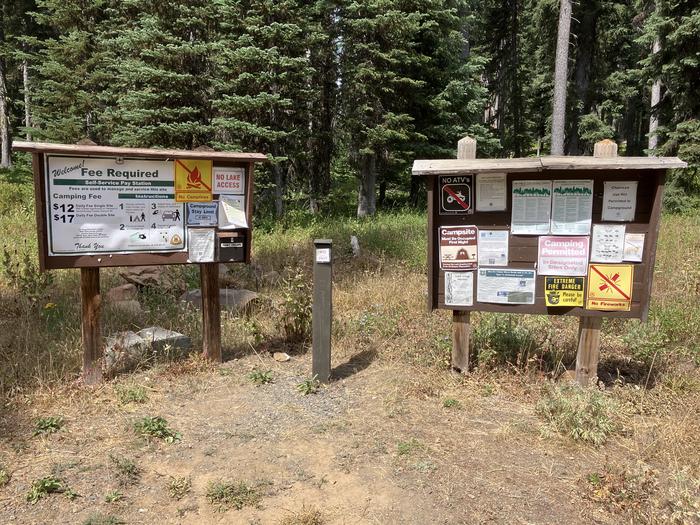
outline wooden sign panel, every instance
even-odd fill
[[[236,232],[245,248],[238,262],[249,262],[252,232],[253,163],[266,159],[263,155],[204,151],[158,150],[33,143],[14,143],[14,150],[32,152],[41,270],[52,269],[218,262],[218,251],[214,236],[220,230]]]
[[[451,191],[467,198],[465,188],[458,186],[479,177],[480,172],[429,177],[429,244],[428,248],[429,308],[469,311],[485,311],[509,313],[647,318],[665,175],[665,169],[563,169],[506,171],[506,205],[504,211],[478,211],[490,208],[469,200],[469,214],[458,210],[446,213],[446,180]],[[454,272],[458,263],[445,261],[445,232],[459,231],[473,227],[481,244],[475,247],[479,263],[470,279],[460,279],[453,274],[449,276],[450,295],[446,298],[446,272]],[[591,292],[590,267],[623,262],[632,270],[623,272],[629,279],[629,294],[620,294],[611,283],[602,293],[616,297],[602,300]],[[601,265],[593,265],[597,257],[601,258]],[[463,256],[468,257],[465,243]]]

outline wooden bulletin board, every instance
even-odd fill
[[[189,256],[185,237],[185,249],[178,251],[128,253],[128,250],[112,253],[87,253],[64,255],[53,255],[49,249],[50,212],[47,207],[49,198],[47,192],[48,178],[47,174],[48,158],[65,158],[100,159],[123,162],[144,160],[174,163],[180,160],[200,160],[211,161],[213,168],[231,167],[245,170],[245,187],[243,193],[245,200],[245,211],[248,227],[238,233],[246,239],[244,256],[242,262],[249,263],[252,240],[253,210],[254,164],[266,159],[265,155],[227,152],[143,149],[133,148],[120,148],[86,145],[70,145],[24,142],[14,142],[13,149],[32,153],[35,189],[36,219],[39,244],[39,260],[41,270],[76,268],[88,268],[180,264],[188,264]],[[184,213],[177,216],[184,226],[186,218]],[[219,194],[213,193],[214,202],[220,198]]]
[[[494,159],[415,161],[414,175],[427,177],[428,197],[428,308],[458,311],[481,311],[524,314],[569,315],[583,317],[599,317],[646,318],[648,313],[666,170],[673,167],[685,167],[684,163],[674,158],[626,158],[598,159],[591,157],[546,157],[521,159]],[[625,224],[626,233],[645,234],[643,256],[641,262],[624,262],[634,266],[630,311],[611,311],[587,309],[585,300],[584,306],[548,307],[545,303],[545,277],[536,272],[534,304],[505,304],[477,301],[478,271],[473,271],[474,293],[472,306],[445,305],[445,273],[440,266],[440,228],[447,226],[475,226],[480,230],[499,230],[508,232],[508,263],[502,269],[516,269],[537,270],[539,235],[515,235],[510,233],[513,207],[513,181],[593,180],[592,224]],[[481,173],[506,173],[506,211],[476,211],[473,198],[471,213],[445,213],[440,180],[447,176],[467,177],[457,181],[467,184],[469,175],[474,179]],[[603,196],[605,183],[615,181],[637,181],[636,207],[633,220],[621,222],[602,221]],[[456,195],[466,195],[466,186],[459,186]],[[585,275],[586,285],[590,276]]]

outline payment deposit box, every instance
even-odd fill
[[[247,236],[245,231],[235,231],[231,232],[217,232],[218,262],[245,262],[246,250]]]

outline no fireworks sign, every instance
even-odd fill
[[[443,176],[439,177],[439,186],[441,190],[439,215],[452,215],[471,214],[474,212],[473,199],[473,175],[465,175],[461,176]]]

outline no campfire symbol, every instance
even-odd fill
[[[444,215],[472,214],[473,210],[472,189],[473,175],[466,175],[464,176],[442,176],[438,179],[441,190],[441,200],[439,214]]]

